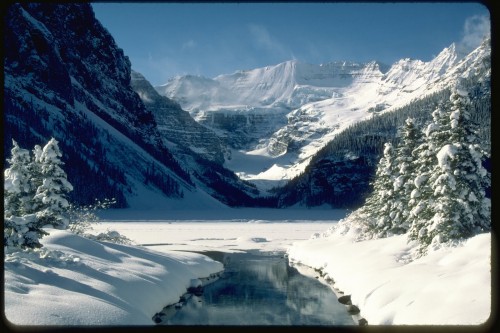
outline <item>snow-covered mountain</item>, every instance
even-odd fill
[[[283,107],[291,109],[296,108],[308,103],[332,97],[333,88],[347,87],[355,82],[366,82],[383,75],[380,68],[386,67],[375,62],[367,64],[361,64],[349,62],[334,62],[322,65],[307,64],[292,60],[272,66],[245,71],[240,71],[227,75],[220,75],[213,79],[190,75],[173,77],[167,84],[155,88],[163,95],[175,99],[187,110],[194,114],[222,108],[233,111],[242,110],[247,106],[260,107],[271,107],[278,108]]]
[[[171,142],[181,146],[197,154],[201,155],[205,158],[220,164],[224,163],[224,155],[225,149],[220,139],[214,132],[199,124],[185,111],[181,108],[179,104],[163,96],[160,96],[149,82],[138,72],[132,71],[131,81],[131,85],[135,92],[137,92],[147,109],[151,111],[155,118],[159,132],[166,146]]]
[[[32,149],[35,144],[44,144],[53,136],[59,141],[68,178],[74,187],[71,200],[83,204],[93,203],[95,199],[116,197],[120,205],[146,209],[175,207],[196,208],[222,208],[226,204],[241,205],[239,198],[249,205],[249,194],[255,194],[255,188],[248,185],[220,165],[223,160],[223,147],[217,136],[196,122],[175,103],[160,95],[139,75],[131,72],[131,63],[106,29],[96,20],[90,4],[61,4],[24,3],[10,5],[5,15],[4,102],[4,159],[8,158],[13,138],[24,148]],[[224,192],[230,190],[235,194],[228,201]]]
[[[375,77],[382,77],[378,63],[362,64],[347,62],[336,62],[323,65],[306,64],[295,61],[289,61],[277,65],[246,71],[241,71],[228,75],[221,75],[213,79],[190,75],[174,78],[164,85],[156,88],[161,94],[177,101],[199,122],[213,129],[226,140],[227,144],[234,148],[247,150],[259,143],[266,144],[262,139],[267,139],[289,122],[287,116],[292,110],[310,103],[327,99],[334,95],[336,88],[349,86],[356,82],[369,82]]]
[[[213,129],[226,140],[228,145],[234,148],[232,160],[227,160],[226,165],[245,179],[261,184],[290,179],[304,171],[312,156],[335,136],[351,125],[374,115],[392,111],[418,99],[448,87],[459,79],[473,76],[488,75],[491,49],[490,40],[486,40],[468,55],[459,54],[454,43],[441,51],[435,58],[428,62],[412,59],[401,59],[388,67],[375,61],[367,63],[337,62],[315,65],[291,61],[272,66],[218,76],[212,79],[196,76],[175,77],[164,85],[155,87],[158,92],[178,102],[198,121]],[[254,162],[249,164],[234,162],[244,158]]]
[[[220,201],[231,206],[250,206],[263,204],[258,198],[259,192],[253,184],[241,181],[234,173],[222,166],[225,155],[230,154],[226,146],[215,133],[197,122],[175,102],[158,94],[151,84],[139,73],[132,71],[131,87],[137,92],[147,109],[153,114],[164,144],[175,157],[185,170],[189,171],[196,186]]]
[[[53,136],[60,142],[68,178],[75,188],[71,199],[84,203],[92,203],[95,198],[116,197],[120,205],[141,208],[219,208],[227,206],[277,206],[280,199],[293,203],[293,195],[267,196],[262,192],[303,172],[313,156],[329,142],[351,125],[378,114],[385,113],[447,87],[461,77],[477,80],[490,75],[490,40],[466,55],[458,55],[453,44],[430,62],[403,59],[388,67],[376,62],[365,63],[339,62],[315,65],[291,61],[273,66],[219,76],[213,79],[191,76],[174,78],[164,86],[153,88],[141,74],[131,71],[131,63],[106,29],[97,21],[89,4],[57,4],[23,3],[9,6],[5,16],[4,99],[4,160],[8,157],[13,138],[24,148],[31,149],[36,144],[44,144]],[[320,182],[330,169],[318,169],[311,177]]]

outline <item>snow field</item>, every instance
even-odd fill
[[[491,237],[490,233],[477,235],[457,247],[443,247],[409,263],[409,256],[415,245],[407,243],[406,235],[356,242],[353,235],[335,233],[329,236],[294,243],[288,250],[290,260],[322,271],[335,281],[334,286],[351,297],[352,303],[360,308],[362,317],[367,319],[369,325],[476,325],[485,323],[489,318],[491,310]]]
[[[407,243],[405,235],[355,242],[356,234],[341,228],[326,230],[336,224],[336,220],[278,220],[267,212],[271,218],[219,221],[215,220],[125,221],[103,222],[94,226],[94,233],[115,229],[136,243],[147,246],[130,246],[96,242],[64,231],[49,229],[51,235],[42,238],[43,249],[37,254],[7,253],[5,257],[5,317],[16,325],[153,325],[152,316],[166,305],[175,303],[192,283],[221,270],[222,264],[190,251],[287,251],[290,260],[320,270],[334,280],[334,287],[351,296],[352,303],[361,309],[360,316],[366,319],[369,325],[479,325],[488,320],[491,310],[491,237],[489,233],[476,236],[455,247],[443,247],[411,262],[410,255],[416,245]],[[249,216],[256,212],[241,211]],[[298,209],[296,216],[303,216]]]
[[[62,325],[66,326],[81,325],[153,325],[152,316],[165,306],[176,302],[195,279],[206,277],[219,272],[223,269],[223,265],[200,254],[168,251],[162,253],[141,247],[96,242],[61,230],[47,229],[51,234],[40,241],[44,246],[39,253],[7,253],[5,257],[5,317],[12,325]]]
[[[317,232],[322,232],[335,225],[337,221],[309,221],[305,220],[290,222],[267,220],[263,218],[241,222],[233,221],[213,222],[203,221],[135,222],[103,222],[95,228],[100,231],[114,228],[124,235],[141,244],[148,243],[155,244],[154,250],[217,251],[231,252],[256,250],[265,251],[287,251],[291,261],[321,270],[335,281],[334,287],[351,296],[353,303],[361,309],[361,315],[371,325],[478,325],[488,320],[491,309],[491,234],[481,234],[468,240],[457,247],[442,247],[417,260],[410,261],[411,254],[418,245],[407,242],[406,236],[396,236],[380,239],[355,242],[356,232],[342,233],[342,229],[326,237],[317,238]],[[319,217],[324,213],[316,211]]]
[[[210,251],[239,252],[253,250],[272,252],[279,251],[283,252],[295,241],[308,239],[312,233],[324,231],[335,222],[329,221],[303,221],[289,222],[251,219],[245,222],[235,221],[172,221],[140,222],[136,221],[124,222],[102,222],[94,227],[96,233],[103,232],[107,230],[117,230],[122,234],[135,242],[159,251],[179,250],[184,251]]]

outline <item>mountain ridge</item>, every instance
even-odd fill
[[[262,172],[251,174],[226,160],[228,167],[245,179],[255,182],[268,181],[278,184],[303,172],[311,157],[339,133],[349,126],[361,120],[399,108],[414,100],[444,89],[457,80],[472,75],[471,70],[490,58],[491,46],[487,40],[467,55],[459,54],[455,43],[445,48],[431,60],[426,62],[417,59],[403,58],[389,66],[374,61],[363,63],[340,61],[319,65],[304,64],[294,60],[275,65],[221,75],[211,79],[196,77],[198,86],[190,86],[189,82],[193,77],[177,77],[163,85],[154,88],[162,94],[178,102],[199,122],[224,136],[242,144],[232,146],[234,154],[269,156],[262,164]],[[261,123],[266,125],[266,130],[251,130],[247,127],[248,119],[257,113],[262,117]],[[220,124],[213,120],[223,115],[226,124]],[[210,84],[209,93],[203,94],[204,84]],[[238,128],[237,135],[227,129]],[[189,90],[180,89],[184,84]]]

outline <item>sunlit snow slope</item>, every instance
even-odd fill
[[[468,77],[475,74],[490,57],[490,40],[486,41],[468,55],[460,56],[454,44],[446,48],[429,62],[411,59],[401,59],[389,67],[373,61],[368,63],[336,62],[318,65],[289,61],[277,65],[218,76],[212,79],[191,75],[176,77],[156,89],[161,94],[177,101],[199,122],[213,129],[234,149],[232,159],[226,159],[226,166],[236,172],[240,177],[254,182],[264,188],[276,185],[276,181],[290,179],[304,170],[311,156],[335,136],[350,125],[379,113],[389,112],[427,95],[450,86],[460,77]]]

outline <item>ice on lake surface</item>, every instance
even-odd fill
[[[246,221],[210,221],[192,220],[174,221],[125,221],[103,222],[94,226],[95,232],[103,232],[107,230],[117,230],[121,234],[131,239],[137,244],[148,246],[157,251],[168,251],[172,250],[179,251],[211,251],[238,252],[250,250],[257,250],[266,252],[279,251],[285,251],[293,242],[309,239],[314,233],[323,232],[337,222],[336,220],[308,221],[276,221],[251,219]]]

